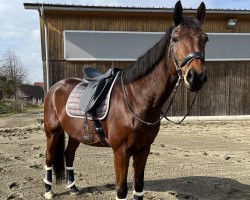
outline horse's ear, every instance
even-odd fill
[[[179,0],[175,5],[174,11],[174,15],[173,17],[175,25],[176,26],[178,26],[182,20],[182,16],[183,10],[181,3],[181,1]]]
[[[202,24],[205,18],[206,8],[204,2],[202,2],[199,7],[197,11],[197,16],[196,14],[197,19],[201,22],[199,23]]]

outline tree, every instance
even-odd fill
[[[12,96],[21,84],[26,80],[27,74],[27,73],[22,64],[20,60],[16,55],[14,51],[7,49],[0,57],[0,100],[4,97],[8,98]]]

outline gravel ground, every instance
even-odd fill
[[[187,199],[191,200],[202,199],[245,200],[250,198],[250,121],[239,121],[235,122],[190,122],[180,125],[162,124],[160,132],[152,146],[145,173],[145,188],[146,192],[144,200],[174,200],[179,199],[183,200]],[[43,183],[46,143],[43,128],[38,122],[39,114],[42,110],[37,110],[29,112],[10,116],[0,116],[0,199],[30,199],[32,200],[43,199],[44,189]],[[64,184],[60,185],[53,185],[53,189],[55,193],[54,199],[81,199],[92,200],[115,199],[113,157],[111,148],[97,148],[84,145],[80,145],[77,151],[75,163],[75,173],[76,183],[80,190],[80,194],[76,197],[70,196]],[[129,191],[128,199],[132,199],[132,168],[130,165],[128,180]]]

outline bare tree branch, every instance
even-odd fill
[[[21,61],[15,53],[14,51],[8,49],[1,55],[0,56],[0,78],[1,76],[0,83],[0,92],[5,96],[10,96],[15,93],[15,92],[22,83],[24,83],[27,78],[27,72],[26,70],[23,66]]]

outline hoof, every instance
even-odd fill
[[[71,187],[70,190],[70,194],[73,195],[78,195],[80,192],[76,186],[75,185]]]
[[[50,190],[49,192],[45,192],[44,196],[46,200],[47,199],[52,199],[54,195],[52,191]]]

